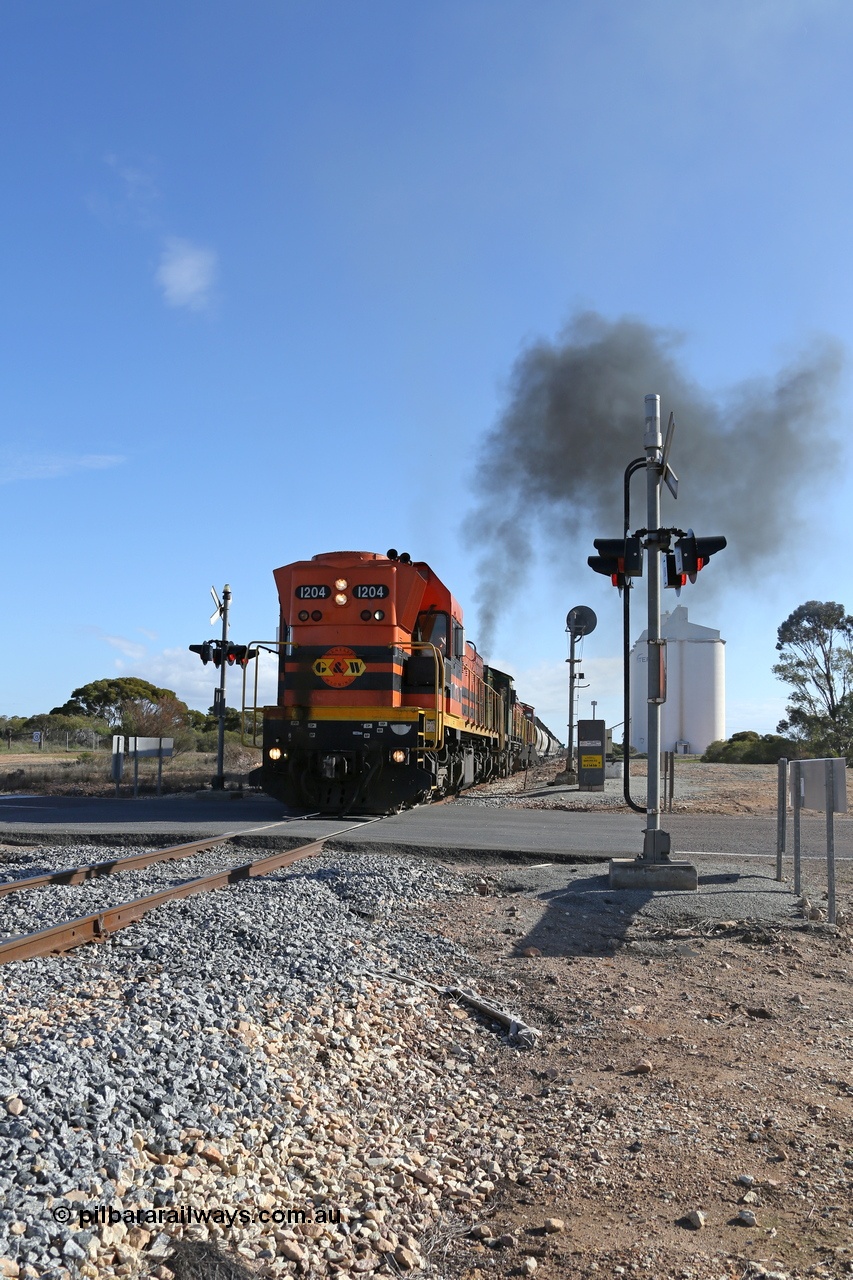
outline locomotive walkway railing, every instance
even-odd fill
[[[425,713],[424,718],[424,738],[428,738],[428,730],[431,723],[433,728],[431,741],[425,741],[425,748],[433,750],[441,749],[444,742],[444,703],[445,669],[444,658],[437,646],[430,642],[420,641],[399,641],[387,647],[411,652],[424,651],[426,656],[433,655],[435,668],[434,696],[435,708],[435,717],[432,722]]]

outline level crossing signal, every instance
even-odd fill
[[[225,658],[228,665],[233,665],[236,663],[244,668],[250,660],[257,658],[259,650],[250,648],[244,645],[228,645],[225,649]]]
[[[675,572],[694,583],[698,574],[713,555],[726,547],[727,539],[721,536],[698,537],[689,529],[686,534],[682,534],[676,541],[673,549],[674,567]]]
[[[713,555],[726,547],[727,539],[723,536],[697,537],[691,529],[679,535],[671,550],[666,552],[665,558],[664,585],[668,588],[674,588],[677,596],[687,581],[695,583],[698,574]]]
[[[224,661],[230,666],[237,664],[243,667],[258,656],[258,649],[242,645],[224,644],[220,641],[210,641],[199,644],[188,645],[189,650],[198,654],[203,664],[213,663],[218,669]]]
[[[610,577],[613,584],[621,591],[632,578],[642,575],[642,544],[639,535],[628,535],[620,539],[594,539],[594,546],[600,555],[588,557],[588,564],[596,572]]]

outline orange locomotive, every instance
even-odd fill
[[[382,812],[456,792],[469,785],[510,773],[560,746],[535,717],[533,708],[517,701],[511,676],[486,665],[473,644],[464,639],[461,607],[429,566],[391,549],[386,556],[362,552],[328,552],[274,571],[281,606],[278,705],[264,708],[263,757],[259,780],[265,791],[288,804],[329,812],[360,811]]]

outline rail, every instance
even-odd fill
[[[141,919],[148,913],[164,903],[207,892],[247,879],[264,875],[320,852],[326,840],[383,819],[371,818],[354,823],[294,849],[276,853],[230,869],[185,881],[181,884],[31,933],[0,941],[0,965],[66,951],[89,942],[105,940],[109,935]],[[188,847],[178,846],[160,852],[160,856],[185,856],[174,851]],[[44,883],[43,877],[31,877],[29,885],[21,882],[18,887],[34,887],[33,881]],[[198,844],[223,843],[225,837],[220,836]],[[81,873],[104,864],[92,864],[77,870]],[[250,832],[229,833],[229,840]],[[134,862],[136,857],[118,861]],[[65,883],[80,883],[75,879]],[[158,860],[155,854],[149,861]]]

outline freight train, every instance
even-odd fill
[[[289,805],[333,813],[364,812],[383,813],[453,794],[471,785],[506,775],[559,752],[560,744],[528,705],[517,699],[511,676],[485,663],[472,641],[465,639],[461,607],[429,566],[390,549],[386,555],[345,551],[323,554],[274,570],[281,608],[277,705],[263,708],[262,764],[252,777],[267,793]]]

